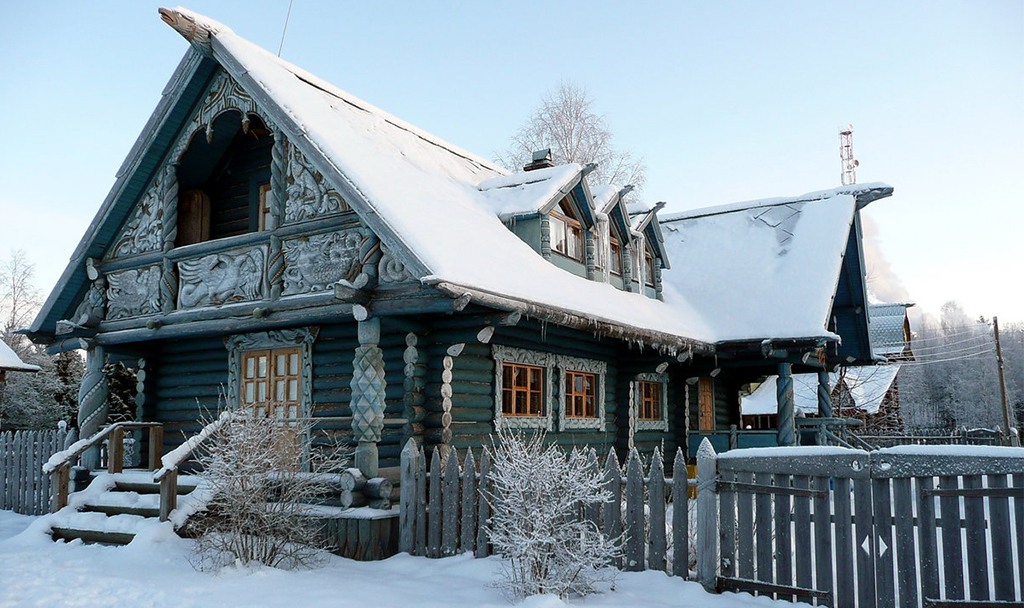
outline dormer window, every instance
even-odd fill
[[[551,250],[569,258],[582,262],[584,258],[584,246],[583,227],[571,205],[568,198],[562,200],[557,210],[550,211],[549,223]]]

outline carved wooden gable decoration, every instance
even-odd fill
[[[127,216],[119,232],[97,266],[93,282],[73,317],[60,323],[63,334],[80,327],[95,327],[102,319],[113,321],[166,314],[179,310],[222,306],[234,303],[267,301],[328,290],[340,280],[354,281],[362,274],[370,274],[377,286],[415,281],[402,263],[350,209],[348,204],[298,148],[276,127],[272,117],[225,71],[220,68],[206,89],[202,102],[185,124],[165,158],[164,163]],[[270,161],[270,184],[258,212],[263,214],[258,231],[231,237],[219,248],[215,239],[185,246],[178,243],[179,164],[197,137],[203,136],[208,144],[214,140],[214,124],[222,114],[233,111],[241,115],[241,132],[248,135],[257,115],[273,138]]]

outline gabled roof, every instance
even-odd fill
[[[222,24],[183,9],[160,9],[165,19],[194,46],[175,74],[160,105],[126,163],[126,168],[73,257],[63,277],[32,326],[32,332],[52,335],[57,319],[66,318],[85,290],[85,257],[101,255],[173,143],[183,123],[219,64],[231,75],[400,260],[422,282],[450,294],[470,293],[476,301],[493,304],[496,300],[537,317],[671,348],[698,346],[714,337],[686,305],[674,306],[570,274],[545,260],[509,230],[496,215],[493,194],[480,191],[481,182],[508,175],[505,170],[400,120],[248,42]],[[538,206],[545,198],[545,192],[538,192]],[[578,185],[587,194],[585,180]]]
[[[620,238],[626,240],[631,240],[630,229],[630,221],[626,205],[623,199],[624,194],[632,190],[632,185],[622,188],[613,184],[604,184],[591,187],[595,213],[607,215],[611,223],[615,225]]]
[[[892,188],[882,184],[866,184],[816,192],[792,198],[774,198],[670,214],[660,219],[669,256],[677,266],[663,276],[666,303],[685,298],[711,327],[720,341],[836,338],[830,327],[830,313],[861,198],[874,200],[891,194]]]
[[[31,372],[38,372],[41,368],[38,366],[24,363],[12,349],[4,342],[0,340],[0,372],[10,371]]]
[[[549,210],[565,196],[569,194],[582,178],[583,166],[574,163],[565,165],[520,172],[488,179],[477,184],[477,188],[484,194],[483,200],[495,214],[504,220],[514,217],[539,213]]]

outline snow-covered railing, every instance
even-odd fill
[[[221,429],[225,424],[229,423],[235,413],[230,410],[225,410],[218,418],[206,426],[197,434],[189,438],[179,446],[162,457],[161,462],[161,468],[154,473],[154,481],[160,483],[160,508],[159,515],[161,521],[168,521],[171,513],[177,506],[177,489],[178,467],[188,459],[198,447]]]
[[[156,468],[163,441],[163,426],[159,423],[135,422],[120,422],[106,427],[89,437],[81,439],[65,449],[52,455],[42,467],[43,474],[56,474],[53,483],[54,489],[51,510],[56,511],[67,506],[71,467],[81,455],[91,448],[98,447],[109,435],[107,462],[108,473],[119,473],[123,470],[124,431],[135,429],[149,429],[149,466],[151,470]]]

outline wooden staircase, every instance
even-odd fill
[[[129,544],[144,527],[160,524],[160,484],[153,481],[153,472],[146,470],[128,470],[121,473],[98,475],[86,490],[71,495],[70,506],[51,516],[55,520],[50,532],[54,540],[70,541],[78,539],[86,543],[120,545]],[[176,494],[181,497],[191,494],[197,486],[199,480],[190,476],[179,476]]]

